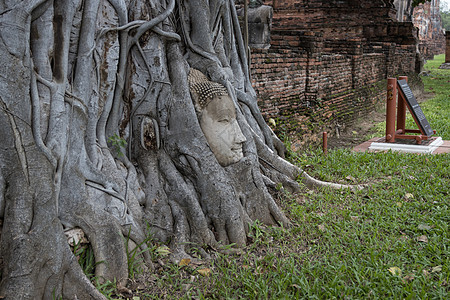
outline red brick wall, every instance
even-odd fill
[[[278,30],[284,30],[288,29],[295,30],[301,30],[330,29],[337,28],[341,29],[356,26],[367,26],[376,23],[381,23],[395,20],[396,16],[396,12],[393,6],[385,4],[388,1],[380,0],[287,0],[266,0],[265,4],[274,7],[273,29]],[[345,32],[340,36],[345,38]],[[334,36],[329,36],[325,33],[326,38]]]
[[[445,63],[450,63],[450,31],[446,31],[446,44],[445,59]]]
[[[414,25],[418,28],[419,44],[419,49],[425,59],[432,59],[434,55],[445,53],[445,39],[444,30],[442,26],[442,22],[439,10],[440,4],[440,0],[436,0],[422,4],[421,4],[414,8],[414,12],[412,17]]]
[[[284,49],[254,50],[252,54],[252,81],[258,95],[259,106],[266,120],[272,118],[276,120],[277,126],[273,129],[278,133],[288,133],[301,139],[297,142],[303,145],[319,140],[319,136],[323,130],[331,131],[336,126],[350,125],[356,118],[364,115],[373,110],[376,105],[384,105],[386,84],[386,78],[395,74],[402,75],[410,75],[414,68],[414,57],[411,57],[410,49],[406,49],[388,44],[379,46],[379,53],[370,53],[358,55],[333,54],[329,53],[319,54],[296,49]],[[410,85],[415,85],[413,80]]]
[[[272,118],[278,123],[274,129],[277,133],[286,132],[298,137],[302,144],[317,140],[323,130],[330,131],[333,127],[351,124],[356,118],[369,112],[377,105],[384,105],[386,84],[387,77],[414,74],[416,61],[416,31],[411,23],[400,23],[395,21],[395,10],[383,0],[328,0],[267,0],[265,4],[274,6],[274,14],[271,33],[271,48],[267,50],[253,50],[251,71],[253,83],[258,95],[259,104],[265,119]]]
[[[297,52],[287,50],[283,52],[281,51],[259,50],[252,53],[252,76],[253,84],[258,94],[258,98],[263,109],[264,114],[269,117],[275,116],[288,107],[291,102],[299,102],[296,100],[301,100],[306,89],[306,73],[308,60],[305,53],[302,55]]]

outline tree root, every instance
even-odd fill
[[[277,182],[277,177],[286,183],[292,188],[296,188],[292,181],[299,179],[310,189],[326,187],[337,189],[345,189],[356,190],[363,189],[365,185],[347,185],[321,181],[314,178],[307,174],[305,171],[283,159],[277,155],[264,144],[258,136],[254,135],[255,144],[258,150],[259,158],[267,168],[270,168],[280,174],[280,176],[274,176],[273,171],[267,173],[266,175],[273,181]]]

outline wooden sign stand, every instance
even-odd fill
[[[407,76],[401,76],[398,83],[396,78],[388,78],[387,91],[386,120],[386,142],[391,143],[395,143],[396,139],[415,139],[417,144],[421,144],[421,142],[429,139],[431,135],[436,133],[436,130],[431,130],[430,126],[409,87],[407,83]],[[419,129],[405,129],[406,111],[407,106]],[[406,135],[406,133],[417,133],[420,135]],[[395,129],[395,118],[397,114],[397,126]],[[397,94],[398,96],[398,106],[397,103]]]

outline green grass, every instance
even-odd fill
[[[430,72],[430,76],[423,76],[422,79],[424,83],[426,91],[432,92],[435,94],[434,98],[424,103],[422,108],[433,129],[437,130],[437,134],[445,140],[450,139],[450,70],[441,70],[437,68],[445,61],[445,54],[435,56],[434,60],[429,61],[424,68]]]
[[[388,152],[384,153],[357,153],[342,149],[330,151],[325,157],[318,149],[300,153],[291,153],[291,159],[318,179],[346,183],[371,183],[364,189],[356,192],[325,189],[312,191],[302,188],[302,192],[296,195],[285,194],[281,196],[283,205],[293,224],[290,228],[267,227],[256,221],[252,226],[249,245],[244,249],[243,254],[234,256],[215,254],[213,261],[202,266],[180,266],[169,263],[155,270],[149,289],[134,292],[139,299],[305,299],[448,299],[450,290],[450,154],[423,155]],[[426,88],[436,93],[436,97],[421,105],[431,124],[444,139],[449,139],[449,72],[437,70],[438,62],[428,62],[427,68],[431,69],[431,76],[424,78]],[[197,270],[207,267],[211,270],[210,276],[201,276]]]

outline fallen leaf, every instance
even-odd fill
[[[307,202],[306,201],[305,197],[301,196],[299,196],[296,198],[296,202],[299,204],[303,204]]]
[[[436,273],[442,271],[442,265],[438,265],[438,266],[433,267],[431,271],[431,273]]]
[[[410,274],[406,276],[404,277],[403,277],[402,281],[405,283],[410,282],[414,280],[414,274]]]
[[[183,259],[181,259],[180,263],[179,261],[179,265],[180,267],[187,266],[190,264],[191,260],[192,259],[185,258]]]
[[[276,123],[274,119],[273,118],[269,118],[269,124],[275,127],[276,127]]]
[[[425,277],[428,277],[429,276],[429,272],[425,269],[423,269],[422,272]]]
[[[396,267],[392,267],[388,269],[391,274],[395,276],[397,276],[395,275],[401,276],[402,271],[401,270],[400,268]]]
[[[359,217],[357,216],[350,216],[351,220],[354,221],[358,221],[359,219]]]
[[[132,296],[132,291],[129,289],[125,287],[120,287],[120,285],[117,289],[119,293],[126,297],[127,298],[131,298]]]
[[[200,269],[196,271],[203,276],[208,277],[210,275],[211,271],[209,268],[203,268],[205,269]]]
[[[325,225],[323,224],[319,225],[318,224],[318,229],[323,232],[325,231]]]
[[[409,237],[403,233],[402,234],[400,237],[400,239],[405,240],[407,240]]]
[[[404,196],[405,199],[408,200],[415,198],[414,197],[414,195],[410,193],[406,193]]]
[[[346,179],[350,181],[355,182],[356,180],[354,177],[349,175],[349,176],[346,177]]]
[[[157,262],[161,267],[164,267],[165,265],[165,263],[160,259],[158,259]]]
[[[428,241],[428,239],[426,235],[423,235],[419,237],[418,236],[417,241],[427,243]]]
[[[430,230],[432,227],[426,224],[419,224],[418,227],[419,230]]]
[[[185,292],[189,290],[191,286],[191,284],[182,284],[182,288],[183,292]]]
[[[89,242],[86,237],[82,229],[78,228],[74,228],[64,232],[65,236],[66,235],[69,245],[73,247],[73,246],[81,244],[88,244]]]
[[[170,254],[171,252],[170,253],[170,248],[166,246],[159,246],[156,250],[157,253],[162,256],[166,256]]]

